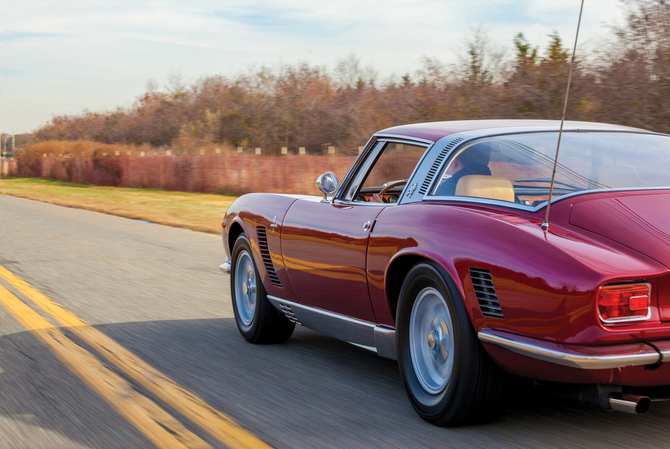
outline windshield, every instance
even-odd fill
[[[488,198],[534,206],[544,203],[548,197],[558,136],[556,132],[511,135],[482,139],[471,142],[458,149],[452,157],[432,190],[430,195],[445,196],[464,196]],[[619,188],[660,187],[670,187],[670,138],[662,135],[603,132],[563,132],[552,198],[584,190]]]

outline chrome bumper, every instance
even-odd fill
[[[651,365],[670,360],[670,341],[652,342],[659,350],[646,343],[635,343],[593,347],[559,344],[520,336],[506,332],[488,329],[484,329],[477,334],[482,343],[506,349],[515,353],[532,358],[571,367],[585,369],[603,369],[620,368],[630,366]]]
[[[230,262],[226,262],[222,264],[221,264],[219,268],[220,268],[222,272],[226,274],[230,274],[231,270],[231,264]]]

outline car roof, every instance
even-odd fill
[[[537,131],[543,130],[550,131],[559,131],[561,122],[558,120],[468,120],[464,121],[448,121],[412,124],[393,127],[379,131],[376,135],[394,135],[426,140],[434,142],[447,135],[469,131],[484,130],[499,131],[503,128],[517,128],[518,132]],[[563,129],[567,131],[583,130],[620,131],[645,131],[637,128],[593,122],[573,121],[565,121]]]

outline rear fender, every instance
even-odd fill
[[[403,249],[394,255],[390,261],[385,276],[385,289],[387,304],[395,322],[395,315],[400,291],[406,275],[414,265],[423,261],[431,261],[437,264],[441,269],[443,277],[449,277],[459,293],[461,300],[463,300],[472,320],[470,309],[464,298],[466,298],[461,280],[454,265],[451,260],[445,258],[439,254],[422,248],[413,247]]]

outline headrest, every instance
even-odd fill
[[[617,165],[615,166],[597,166],[593,168],[591,177],[594,182],[611,188],[624,187],[641,187],[641,181],[638,171],[634,167],[625,165]]]
[[[458,157],[463,167],[467,167],[479,165],[484,166],[488,166],[491,156],[491,142],[481,142],[467,149],[460,155]]]
[[[461,178],[456,185],[455,195],[473,197],[486,198],[511,202],[515,202],[515,196],[513,186],[510,180],[504,177],[477,175],[469,175]]]

